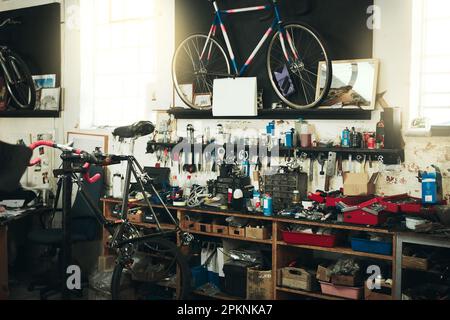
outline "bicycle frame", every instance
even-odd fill
[[[280,32],[280,39],[282,50],[287,62],[290,62],[291,60],[287,51],[284,36],[285,34],[290,48],[295,58],[298,59],[298,55],[289,33],[285,33],[280,15],[278,5],[276,0],[272,0],[272,4],[250,7],[224,10],[220,10],[218,6],[217,1],[213,1],[213,5],[215,10],[215,15],[213,23],[211,27],[204,47],[200,56],[200,60],[203,60],[211,38],[215,36],[218,28],[221,29],[229,55],[231,59],[232,65],[236,76],[240,76],[244,75],[247,69],[252,64],[253,60],[269,37],[275,32]],[[243,66],[239,69],[225,24],[223,22],[222,16],[225,15],[259,11],[269,11],[273,10],[275,17],[271,25],[264,34],[261,39],[248,58]],[[206,60],[209,60],[212,48],[212,44],[211,42]]]
[[[112,235],[111,248],[119,248],[126,244],[132,244],[142,242],[151,238],[163,236],[176,233],[181,230],[179,226],[179,222],[174,218],[162,200],[154,186],[150,183],[152,190],[157,196],[175,226],[175,230],[167,231],[163,231],[158,218],[148,197],[145,192],[145,188],[143,180],[144,172],[141,166],[133,156],[124,156],[122,161],[127,161],[127,166],[124,187],[124,196],[121,203],[121,215],[118,222],[119,227],[114,229],[114,224],[106,219],[101,211],[94,202],[86,191],[80,180],[72,170],[67,167],[64,171],[59,170],[59,176],[70,175],[72,181],[76,183],[80,191],[81,196],[93,213],[98,222]],[[118,241],[121,237],[128,220],[127,216],[130,185],[132,175],[138,183],[140,191],[143,193],[145,203],[150,210],[154,217],[157,225],[158,232],[148,235],[132,239],[122,240]],[[55,199],[58,199],[62,188],[62,183],[58,183],[58,187],[57,194]],[[66,208],[71,206],[71,198],[64,205]]]

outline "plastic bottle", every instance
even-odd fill
[[[342,136],[342,147],[345,148],[349,148],[350,146],[350,131],[348,127],[343,131]]]
[[[189,175],[187,178],[186,182],[184,186],[184,195],[186,198],[190,196],[193,184],[192,181],[192,177]]]

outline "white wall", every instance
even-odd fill
[[[404,128],[408,122],[411,55],[411,19],[412,1],[404,0],[375,0],[375,4],[381,8],[381,28],[374,31],[374,58],[381,59],[381,66],[379,82],[379,93],[387,89],[386,100],[393,106],[397,106],[403,108]],[[79,38],[79,30],[63,25],[64,31],[64,76],[63,83],[66,92],[65,99],[65,111],[61,120],[37,119],[0,119],[0,139],[11,141],[15,133],[34,131],[39,131],[56,128],[59,138],[63,138],[63,133],[76,127],[79,121],[79,107],[80,103],[79,94],[80,83]],[[445,172],[445,192],[449,197],[450,185],[447,171],[450,158],[450,138],[435,138],[431,139],[421,138],[405,138],[406,144],[406,161],[401,170],[384,173],[383,178],[378,187],[380,192],[390,194],[409,191],[414,194],[419,194],[420,186],[415,177],[419,168],[423,169],[432,164],[438,164]],[[312,121],[323,138],[334,139],[344,127],[351,125],[348,121]],[[231,130],[236,128],[240,130],[244,128],[262,130],[267,121],[220,121]],[[170,85],[162,86],[158,94],[161,104],[157,107],[168,107],[172,98],[172,91]],[[141,140],[136,149],[138,158],[146,164],[152,164],[155,160],[144,154],[145,146],[145,139]],[[203,127],[210,126],[214,132],[217,121],[193,121],[199,132]],[[379,118],[376,113],[373,120],[357,122],[356,126],[362,128],[373,128]],[[10,0],[0,4],[0,10],[4,10],[14,4],[23,5],[31,1],[19,0]],[[170,60],[171,54],[167,53],[167,61],[159,65],[160,71],[170,77]],[[192,121],[178,121],[179,135],[183,135],[187,123]],[[66,10],[77,4],[79,0],[65,0],[65,6]],[[293,124],[287,122],[283,125],[288,128]],[[37,0],[32,3],[42,2]],[[168,52],[174,49],[168,48]]]

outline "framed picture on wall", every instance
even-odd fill
[[[192,102],[194,98],[194,88],[193,84],[181,84],[180,86],[179,84],[180,91],[181,91],[184,98],[188,101]],[[188,107],[180,97],[174,87],[174,106],[177,107]]]
[[[211,94],[207,93],[203,93],[205,94],[195,94],[194,97],[194,103],[196,106],[203,107],[211,107],[212,105],[212,98]]]
[[[376,100],[379,66],[379,60],[375,59],[362,59],[358,60],[349,60],[333,61],[333,76],[330,91],[328,95],[321,104],[321,108],[359,108],[365,110],[374,110],[376,105]],[[319,62],[319,72],[317,88],[317,98],[320,94],[322,88],[323,90],[325,79],[325,62]]]

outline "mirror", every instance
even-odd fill
[[[379,65],[379,61],[375,59],[366,59],[362,60],[351,60],[333,61],[333,77],[330,91],[328,95],[321,104],[320,108],[360,108],[364,110],[374,110],[376,105],[376,99]],[[319,68],[320,72],[318,77],[317,96],[324,86],[325,78],[325,62],[319,62]]]

